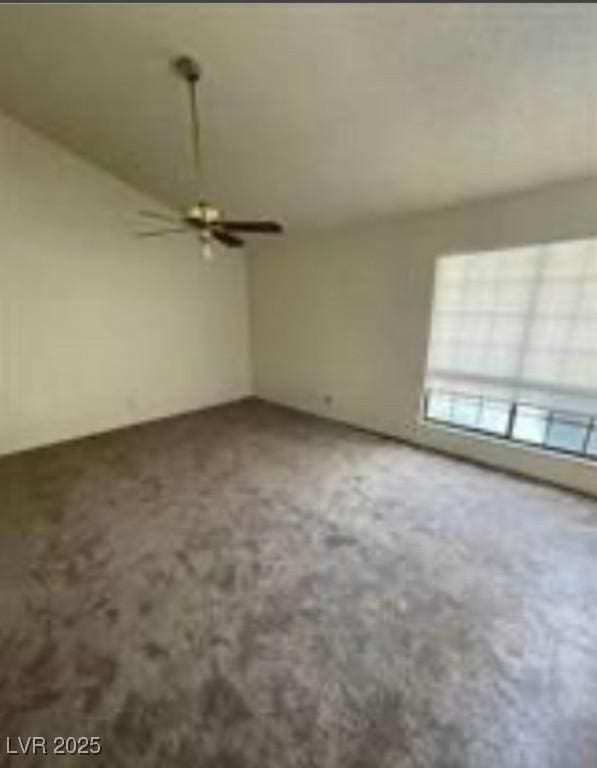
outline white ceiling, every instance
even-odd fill
[[[236,216],[279,216],[293,228],[329,225],[444,205],[597,172],[597,7],[589,4],[402,5],[364,4],[234,4],[16,5],[0,7],[0,108],[165,202],[178,205],[188,202],[190,161],[186,91],[168,68],[169,58],[184,51],[198,57],[206,71],[201,93],[205,187],[211,199]]]

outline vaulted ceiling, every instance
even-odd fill
[[[286,219],[290,227],[326,226],[440,206],[560,180],[590,176],[597,170],[597,7],[589,4],[436,5],[344,4],[265,4],[12,5],[0,7],[0,109],[167,203],[179,206],[189,201],[191,168],[186,92],[167,65],[174,55],[188,52],[200,60],[206,74],[200,90],[205,189],[212,200],[234,215],[264,215]]]

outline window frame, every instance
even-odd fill
[[[521,401],[507,400],[502,398],[473,393],[465,393],[444,389],[426,387],[423,392],[421,415],[424,423],[446,427],[457,432],[484,438],[490,438],[506,444],[511,444],[533,449],[550,454],[587,461],[593,464],[597,463],[597,454],[590,453],[588,449],[597,435],[597,415],[552,409]],[[447,419],[443,419],[429,414],[430,397],[435,393],[444,397],[468,399],[480,402],[480,414],[485,402],[500,402],[508,404],[508,420],[505,434],[478,427],[463,425]],[[586,422],[585,432],[582,448],[577,451],[551,445],[548,443],[550,428],[554,421],[566,421],[566,416],[570,417],[570,423]],[[545,413],[546,427],[542,442],[532,442],[516,437],[514,431],[519,408],[531,408]]]

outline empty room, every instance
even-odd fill
[[[590,4],[261,3],[109,4],[0,5],[0,766],[99,766],[119,768],[596,768],[597,758],[597,7]]]

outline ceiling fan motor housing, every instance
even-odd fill
[[[186,217],[191,223],[207,226],[215,223],[219,221],[221,217],[219,210],[205,201],[199,201],[188,210]]]

